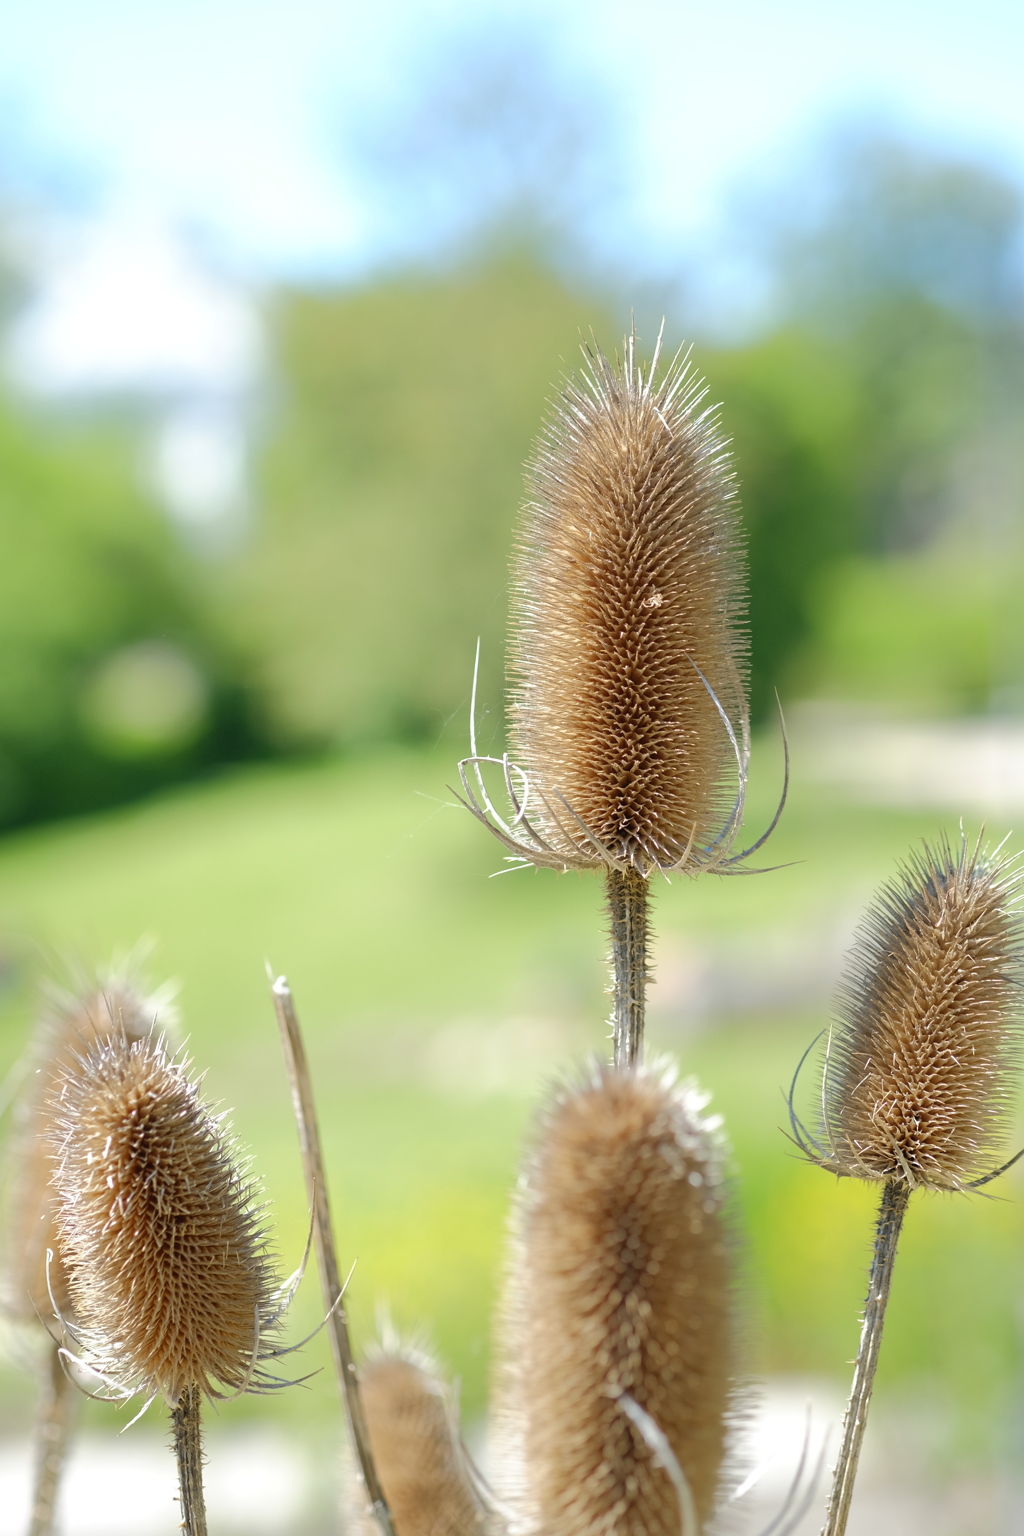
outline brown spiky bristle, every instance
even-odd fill
[[[714,1506],[729,1436],[733,1355],[729,1242],[725,1231],[717,1122],[700,1119],[704,1099],[650,1071],[601,1069],[587,1084],[559,1096],[548,1113],[521,1191],[504,1340],[499,1427],[510,1464],[508,1489],[526,1529],[584,1536],[679,1536],[680,1514],[676,1491],[622,1405],[628,1397],[659,1427],[688,1482],[701,1530]]]
[[[744,601],[732,472],[716,419],[704,406],[705,387],[678,358],[659,381],[636,366],[630,338],[623,367],[613,367],[599,352],[581,379],[568,383],[528,472],[530,491],[514,569],[511,754],[531,784],[528,815],[568,864],[620,861],[642,870],[693,862],[720,831],[736,789],[726,789],[735,756],[723,712],[739,733],[745,710]]]
[[[912,1185],[957,1190],[989,1171],[1006,1117],[1019,1038],[1017,1018],[1022,929],[1013,904],[1018,880],[1007,864],[987,859],[980,845],[971,852],[963,842],[956,856],[945,841],[913,854],[870,911],[850,957],[840,999],[840,1020],[828,1047],[824,1086],[826,1165],[841,1173],[869,1179],[901,1179]]]
[[[120,976],[84,988],[78,995],[59,993],[40,1023],[30,1054],[35,1067],[29,1092],[20,1108],[13,1158],[17,1173],[12,1199],[9,1269],[6,1279],[7,1305],[16,1316],[49,1324],[53,1316],[50,1292],[62,1316],[72,1321],[74,1316],[54,1215],[54,1194],[51,1183],[54,1167],[50,1138],[53,1130],[52,1097],[61,1078],[83,1054],[117,1031],[131,1043],[173,1023],[173,1011],[159,998],[148,997],[128,979]],[[48,1285],[46,1252],[52,1252]]]
[[[460,1446],[453,1405],[432,1363],[415,1351],[384,1351],[360,1368],[360,1389],[373,1455],[397,1536],[479,1536],[484,1527],[483,1511],[467,1475],[465,1457]],[[368,1517],[364,1522],[367,1533],[377,1528]]]
[[[169,1058],[161,1042],[149,1039],[130,1044],[114,1035],[65,1074],[54,1110],[58,1221],[75,1313],[81,1321],[90,1363],[126,1389],[163,1394],[173,1405],[192,1384],[214,1397],[259,1382],[260,1330],[272,1311],[272,1284],[250,1186],[240,1176],[220,1127],[207,1111],[182,1065]]]

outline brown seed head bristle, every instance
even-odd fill
[[[657,357],[646,375],[635,361],[632,336],[620,368],[598,353],[580,378],[569,381],[529,469],[530,490],[514,568],[511,755],[530,787],[527,814],[558,862],[573,866],[706,867],[728,854],[728,838],[716,843],[736,794],[735,772],[746,711],[743,564],[739,551],[734,479],[716,417],[704,404],[706,389],[683,356],[656,379]]]
[[[989,1171],[1006,1120],[1019,1041],[1018,1008],[1022,926],[1015,908],[1017,876],[1007,863],[987,858],[979,843],[972,852],[963,841],[956,856],[945,841],[913,854],[870,911],[850,957],[840,997],[840,1021],[831,1038],[825,1066],[825,1165],[837,1172],[867,1179],[901,1179],[910,1185],[959,1190]]]
[[[273,1322],[273,1284],[251,1186],[239,1174],[220,1126],[205,1107],[183,1066],[170,1058],[161,1042],[149,1038],[130,1044],[116,1036],[100,1043],[64,1077],[54,1109],[58,1221],[76,1316],[81,1320],[87,1362],[126,1390],[163,1395],[173,1405],[191,1385],[213,1397],[268,1384],[257,1363],[272,1347],[264,1332]]]
[[[526,1531],[573,1536],[679,1536],[680,1512],[675,1489],[621,1404],[625,1394],[660,1428],[686,1477],[701,1530],[715,1504],[731,1435],[733,1348],[730,1243],[725,1229],[718,1121],[701,1119],[704,1098],[651,1071],[602,1069],[583,1086],[559,1095],[549,1110],[521,1189],[500,1375],[499,1439],[507,1461],[508,1494]]]
[[[30,1047],[31,1069],[13,1140],[12,1161],[15,1172],[12,1191],[8,1271],[5,1286],[5,1301],[10,1311],[23,1320],[50,1323],[53,1315],[50,1292],[62,1316],[73,1322],[74,1315],[55,1222],[52,1180],[54,1161],[50,1140],[53,1129],[53,1097],[62,1075],[99,1042],[117,1032],[130,1042],[173,1028],[177,1017],[162,992],[147,996],[130,976],[115,974],[98,983],[94,981],[75,994],[55,990]],[[48,1288],[46,1251],[52,1252]]]
[[[479,1536],[485,1525],[484,1512],[467,1474],[466,1459],[460,1443],[454,1404],[432,1361],[418,1351],[402,1348],[380,1352],[359,1369],[360,1389],[374,1459],[397,1536]],[[362,1524],[369,1536],[377,1527],[368,1515]]]

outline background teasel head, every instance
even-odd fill
[[[189,1388],[220,1397],[276,1384],[261,1365],[275,1355],[274,1328],[281,1310],[266,1252],[266,1241],[252,1186],[239,1172],[220,1124],[205,1107],[183,1064],[169,1057],[162,1041],[113,1035],[65,1072],[53,1107],[58,1219],[82,1359],[121,1397],[140,1392],[176,1403]]]
[[[686,356],[678,355],[659,378],[657,352],[646,374],[635,358],[635,336],[628,337],[622,364],[611,364],[599,350],[563,391],[529,469],[529,489],[514,571],[510,761],[502,759],[513,816],[499,817],[483,785],[477,751],[462,767],[468,803],[515,855],[529,862],[558,868],[609,867],[625,870],[723,867],[741,817],[747,755],[745,602],[732,470],[716,418]]]
[[[29,1076],[17,1110],[16,1127],[9,1153],[12,1170],[4,1302],[13,1316],[49,1326],[54,1316],[51,1294],[62,1316],[71,1319],[74,1315],[54,1217],[55,1195],[51,1183],[54,1167],[52,1144],[54,1097],[61,1079],[83,1055],[116,1032],[130,1043],[147,1037],[156,1030],[163,1035],[174,1031],[177,1021],[169,987],[147,992],[131,965],[98,978],[80,982],[75,991],[53,988],[29,1049]],[[47,1251],[53,1255],[48,1267]]]
[[[661,1433],[685,1477],[691,1518],[682,1528],[703,1530],[720,1493],[734,1406],[734,1354],[731,1246],[723,1206],[722,1146],[716,1120],[703,1117],[704,1097],[657,1070],[597,1068],[588,1081],[559,1093],[547,1110],[521,1182],[501,1347],[497,1438],[505,1496],[515,1515],[514,1529],[574,1536],[679,1536],[680,1495],[637,1422],[638,1412]]]
[[[962,840],[956,854],[945,840],[914,853],[870,909],[848,961],[839,999],[839,1023],[831,1032],[824,1068],[822,1146],[810,1150],[829,1170],[861,1178],[902,1180],[908,1185],[954,1190],[974,1185],[991,1170],[1011,1105],[1012,1073],[1020,1050],[1019,997],[1022,936],[1017,900],[1021,872],[1013,864]]]
[[[487,1527],[487,1518],[460,1435],[455,1395],[442,1379],[436,1361],[422,1349],[401,1341],[387,1328],[382,1345],[371,1353],[359,1371],[360,1390],[374,1461],[398,1536],[480,1536]],[[353,1477],[347,1529],[375,1536],[379,1527],[365,1508],[365,1492]]]

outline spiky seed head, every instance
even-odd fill
[[[677,1090],[662,1071],[600,1069],[583,1085],[558,1095],[548,1110],[521,1186],[504,1327],[498,1421],[510,1496],[525,1530],[576,1536],[679,1536],[680,1513],[675,1490],[622,1405],[625,1394],[661,1429],[689,1485],[701,1529],[713,1509],[730,1436],[733,1354],[730,1246],[723,1218],[722,1151],[716,1121],[701,1117],[705,1099],[692,1088]]]
[[[467,1461],[460,1443],[455,1404],[432,1359],[421,1350],[398,1344],[375,1354],[359,1369],[360,1389],[374,1460],[398,1536],[480,1536],[485,1524],[484,1512],[467,1473]],[[369,1535],[377,1526],[368,1516],[362,1526]]]
[[[839,1021],[831,1036],[825,1063],[823,1163],[838,1173],[868,1179],[899,1179],[912,1186],[959,1190],[990,1170],[1006,1122],[1019,1043],[1018,1019],[1022,933],[1015,903],[1019,876],[1008,862],[987,856],[980,843],[971,850],[963,839],[955,854],[945,840],[913,853],[870,910],[849,958],[839,1001]]]
[[[566,386],[528,470],[531,500],[526,505],[514,569],[511,755],[529,785],[527,816],[552,854],[566,866],[701,867],[729,852],[716,842],[736,795],[735,769],[745,718],[745,602],[733,476],[715,413],[705,406],[706,389],[683,355],[657,378],[657,358],[646,375],[636,361],[630,336],[621,367],[599,353]],[[553,862],[536,851],[533,862]]]
[[[10,1154],[14,1170],[5,1293],[8,1309],[21,1320],[49,1323],[53,1316],[52,1296],[62,1317],[72,1321],[74,1316],[54,1213],[52,1134],[54,1095],[62,1075],[99,1042],[117,1033],[130,1042],[175,1029],[176,1015],[165,989],[148,994],[131,970],[84,983],[76,993],[53,988],[29,1050],[30,1072],[19,1110]],[[46,1254],[53,1254],[48,1269]]]
[[[57,1215],[75,1314],[81,1321],[87,1362],[128,1393],[162,1394],[172,1405],[193,1385],[213,1398],[264,1384],[257,1364],[270,1348],[266,1330],[273,1320],[273,1282],[252,1187],[240,1174],[220,1124],[211,1116],[183,1065],[152,1037],[131,1043],[117,1035],[103,1041],[64,1075],[54,1107]]]

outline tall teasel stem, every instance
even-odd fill
[[[884,1184],[877,1221],[874,1250],[860,1341],[839,1456],[836,1467],[823,1536],[843,1536],[847,1522],[872,1393],[898,1242],[910,1195],[910,1187],[904,1180],[890,1179]]]
[[[609,867],[606,877],[606,889],[611,928],[613,1060],[617,1067],[629,1067],[641,1061],[645,1018],[645,993],[648,976],[648,881],[635,869],[620,870]]]
[[[183,1391],[171,1414],[174,1447],[178,1468],[182,1520],[181,1527],[186,1536],[207,1536],[206,1516],[202,1472],[201,1415],[202,1391],[194,1383]]]
[[[641,1059],[646,958],[646,887],[652,872],[732,871],[754,849],[732,852],[742,819],[749,749],[744,576],[734,474],[718,421],[685,351],[660,368],[660,337],[649,368],[640,363],[632,333],[619,360],[585,348],[585,367],[565,385],[527,467],[527,490],[512,572],[510,754],[500,759],[479,756],[471,727],[472,756],[460,765],[465,803],[518,861],[547,868],[605,869],[612,932],[614,1061],[625,1067]],[[483,776],[485,765],[501,768],[509,811],[498,811]]]

